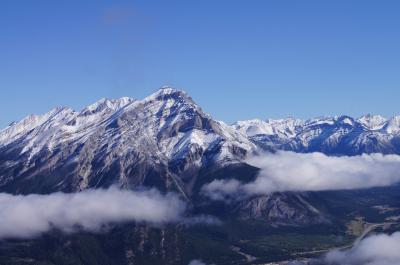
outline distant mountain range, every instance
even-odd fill
[[[357,119],[347,116],[324,117],[307,120],[301,120],[292,118],[275,120],[256,120],[240,121],[234,124],[233,127],[244,134],[254,143],[258,146],[265,149],[279,149],[300,152],[321,152],[331,155],[358,155],[364,153],[373,153],[396,154],[400,154],[400,116],[396,116],[388,119],[378,115],[366,115]]]

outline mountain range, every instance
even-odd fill
[[[31,115],[18,122],[14,122],[0,132],[0,190],[18,193],[65,191],[78,191],[93,187],[106,187],[117,183],[120,187],[155,186],[162,190],[176,190],[187,196],[191,195],[198,181],[197,177],[200,171],[205,169],[226,167],[241,164],[246,156],[266,151],[285,150],[300,152],[321,152],[331,155],[355,155],[374,152],[400,154],[400,116],[387,119],[377,115],[366,115],[356,119],[348,116],[326,117],[304,120],[291,118],[275,120],[257,120],[239,121],[230,126],[214,119],[203,111],[185,92],[168,87],[164,87],[141,101],[126,97],[112,100],[102,99],[78,112],[68,108],[56,108],[42,115]]]
[[[0,262],[7,264],[31,264],[23,261],[27,257],[36,262],[42,261],[46,264],[186,264],[190,259],[202,256],[207,260],[221,264],[247,264],[237,246],[257,256],[260,262],[282,258],[288,255],[282,247],[261,249],[258,241],[274,231],[286,241],[293,237],[293,233],[315,224],[326,227],[317,238],[330,238],[332,244],[340,244],[341,236],[333,239],[329,233],[343,234],[355,211],[367,211],[366,216],[371,216],[371,205],[389,201],[382,194],[389,194],[391,200],[397,196],[399,190],[378,192],[372,198],[369,192],[278,192],[267,195],[257,195],[231,202],[212,201],[201,194],[203,185],[219,179],[236,179],[243,183],[253,181],[259,173],[259,169],[247,163],[247,157],[282,150],[305,153],[318,152],[335,156],[352,156],[367,153],[400,154],[400,116],[387,119],[377,115],[366,115],[356,119],[348,116],[325,117],[303,120],[293,118],[239,121],[231,125],[216,120],[202,110],[185,92],[168,87],[163,87],[153,94],[141,100],[125,97],[118,99],[102,99],[79,111],[58,107],[42,115],[31,115],[0,130],[0,192],[19,194],[66,192],[77,192],[92,188],[105,188],[116,185],[124,189],[135,189],[143,187],[155,188],[163,192],[174,191],[190,204],[189,215],[212,215],[222,220],[225,225],[215,228],[183,228],[179,226],[161,230],[138,225],[125,226],[104,236],[90,235],[90,242],[85,233],[72,236],[49,235],[35,241],[15,245],[9,244],[0,249]],[[43,253],[43,244],[55,246],[54,254]],[[120,249],[107,248],[112,240],[123,242]],[[93,252],[100,253],[98,257],[87,254]],[[309,233],[320,233],[314,227]],[[83,256],[78,253],[91,249]],[[355,196],[365,199],[354,200]],[[59,252],[66,256],[57,256]],[[54,262],[47,263],[51,258]]]
[[[261,148],[286,150],[298,152],[322,152],[329,155],[359,155],[365,153],[373,153],[398,154],[400,150],[400,115],[387,119],[379,115],[372,115],[368,114],[357,119],[347,116],[324,117],[307,120],[303,120],[291,118],[274,120],[269,119],[265,121],[257,120],[240,121],[234,124],[233,127],[243,133],[254,143]]]

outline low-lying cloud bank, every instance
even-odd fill
[[[69,194],[63,193],[55,193],[48,195],[22,195],[0,194],[0,238],[31,238],[53,229],[57,229],[67,232],[73,232],[77,230],[94,231],[99,231],[112,224],[126,222],[144,222],[154,224],[160,224],[179,221],[184,213],[186,205],[177,195],[171,194],[163,195],[159,192],[155,190],[139,191],[126,191],[112,188],[107,190],[91,190],[78,193]]]
[[[246,162],[261,169],[259,176],[252,182],[245,184],[233,179],[221,180],[215,180],[207,184],[202,187],[202,193],[212,199],[217,200],[226,199],[232,197],[267,194],[275,192],[292,191],[316,191],[350,189],[357,189],[375,187],[388,186],[400,182],[400,155],[365,154],[360,156],[347,156],[337,157],[327,156],[321,153],[298,153],[281,151],[274,154],[268,154],[251,158]]]
[[[365,239],[348,251],[332,251],[328,253],[324,259],[325,263],[323,264],[338,265],[400,265],[400,232],[396,232],[396,233],[389,235],[382,234],[369,237]]]

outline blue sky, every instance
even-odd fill
[[[356,116],[366,113],[377,113],[390,116],[400,113],[400,1],[337,0],[331,1],[288,0],[238,1],[209,0],[195,1],[104,1],[2,0],[0,4],[0,127],[31,113],[42,113],[56,106],[69,106],[77,110],[103,97],[114,98],[124,96],[143,98],[165,84],[186,90],[203,109],[218,119],[228,122],[242,119],[292,116],[306,118],[323,115],[346,114]]]

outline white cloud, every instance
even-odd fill
[[[396,232],[396,233],[389,235],[382,234],[369,237],[365,239],[348,251],[332,251],[328,253],[324,259],[325,262],[332,265],[400,265],[400,232]]]
[[[201,192],[205,195],[213,200],[230,200],[233,195],[234,197],[238,196],[241,191],[243,184],[240,182],[234,179],[223,179],[221,180],[214,180],[211,182],[203,186]]]
[[[268,154],[251,158],[246,162],[261,169],[259,174],[255,181],[245,184],[238,182],[240,181],[230,179],[226,180],[215,180],[202,187],[202,193],[215,200],[220,200],[232,196],[264,194],[268,194],[280,191],[314,191],[367,188],[391,185],[400,182],[400,155],[365,154],[360,156],[345,156],[339,157],[327,156],[321,153],[306,153],[308,154],[281,151],[274,154]]]
[[[114,223],[129,222],[143,222],[155,224],[159,224],[178,221],[185,210],[186,204],[173,194],[162,195],[157,190],[137,191],[125,191],[114,188],[106,190],[91,190],[78,193],[67,194],[65,193],[55,193],[48,195],[22,195],[0,194],[0,238],[28,238],[36,236],[55,228],[67,232],[72,232],[78,229],[82,229],[88,231],[99,231],[105,227]]]
[[[191,261],[190,261],[188,265],[208,265],[200,260],[193,260]]]

